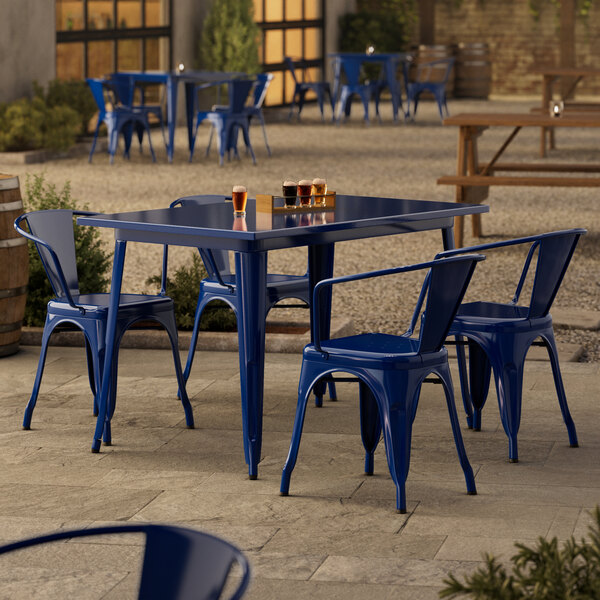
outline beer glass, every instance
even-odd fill
[[[239,215],[241,216],[246,214],[247,190],[245,186],[237,185],[233,187],[232,193],[232,197],[233,209],[235,215]]]
[[[293,208],[296,204],[297,190],[297,186],[296,182],[287,180],[282,185],[282,191],[286,208]]]
[[[300,206],[308,206],[311,204],[312,182],[311,180],[301,180],[298,184],[298,195],[300,199]]]
[[[312,183],[312,192],[314,196],[314,201],[315,205],[320,206],[318,205],[324,206],[326,203],[327,184],[325,179],[319,178],[315,178]]]

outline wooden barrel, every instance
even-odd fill
[[[414,60],[410,69],[410,76],[411,80],[415,80],[418,67],[421,64],[441,59],[450,58],[454,56],[454,47],[450,45],[419,45],[416,51]],[[430,81],[437,82],[442,81],[445,75],[447,65],[441,64],[433,66],[429,78]],[[454,90],[454,66],[449,75],[446,85],[446,93],[448,97],[452,97]],[[433,94],[423,93],[420,98],[433,98]]]
[[[18,351],[21,334],[22,321],[24,316],[28,278],[29,274],[27,240],[16,232],[13,225],[16,218],[23,213],[23,206],[20,193],[18,176],[0,174],[0,357],[11,355]]]
[[[491,86],[491,65],[489,48],[487,43],[459,43],[456,51],[454,95],[458,97],[487,99],[489,95]]]

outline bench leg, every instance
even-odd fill
[[[473,214],[472,217],[472,233],[474,238],[479,238],[482,236],[481,215],[479,214]]]
[[[456,216],[455,219],[454,226],[455,248],[459,248],[463,247],[463,238],[464,216]]]

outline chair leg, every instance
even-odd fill
[[[280,487],[280,494],[284,496],[288,496],[291,475],[296,463],[307,405],[311,390],[309,386],[315,377],[319,375],[320,369],[307,363],[303,363],[301,371],[298,395],[298,400],[291,441],[287,459],[282,472],[282,477]]]
[[[153,148],[151,138],[151,134],[148,122],[146,121],[144,124],[145,129],[147,134],[149,146],[153,162],[156,162],[156,157]]]
[[[49,322],[47,317],[43,333],[40,351],[40,355],[32,392],[31,396],[25,410],[22,427],[25,431],[30,429],[33,412],[35,408],[38,396],[46,360],[49,339],[54,328],[53,326],[49,326]]]
[[[256,165],[256,160],[254,152],[252,147],[250,141],[248,126],[247,125],[243,126],[242,125],[242,130],[245,146],[249,149],[253,162],[254,165]]]
[[[321,120],[323,121],[325,120],[324,115],[324,93],[322,88],[318,88],[315,90],[317,95],[317,100],[321,116]]]
[[[459,461],[464,473],[468,495],[473,495],[477,494],[473,472],[465,450],[458,417],[456,409],[452,381],[449,366],[445,365],[444,367],[439,369],[437,373],[443,384],[449,416]]]
[[[374,467],[374,453],[377,447],[382,431],[377,403],[369,387],[361,380],[359,384],[360,411],[361,436],[365,452],[365,465],[364,470],[366,475],[373,475]]]
[[[102,121],[98,120],[94,133],[92,144],[90,152],[88,159],[89,164],[90,163],[92,162],[92,158],[94,153],[97,141],[99,130],[99,129],[101,122]]]
[[[94,397],[93,404],[93,416],[98,416],[97,395],[97,387],[96,382],[100,381],[97,375],[96,365],[90,343],[86,336],[84,336],[85,342],[87,362],[88,376],[91,391]]]
[[[262,128],[265,144],[269,158],[272,155],[270,147],[268,143],[267,134],[264,120],[263,115],[259,113],[258,115]]]
[[[188,354],[185,368],[183,372],[183,379],[185,383],[189,378],[195,354],[199,331],[199,327],[201,319],[203,308],[202,296],[199,296],[194,319],[194,322]]]
[[[561,374],[558,357],[558,353],[553,333],[551,332],[543,336],[550,359],[557,396],[563,419],[567,428],[570,446],[573,447],[578,447],[578,440],[574,423],[569,410]]]
[[[466,418],[468,428],[473,430],[473,408],[469,390],[468,375],[466,365],[466,357],[464,347],[462,343],[465,339],[461,336],[457,335],[455,338],[459,377],[461,392]]]
[[[475,341],[469,339],[469,375],[467,387],[467,394],[470,399],[473,409],[473,428],[476,432],[481,430],[481,425],[482,411],[487,399],[491,375],[491,366],[485,350]]]

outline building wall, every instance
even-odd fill
[[[539,95],[541,91],[541,77],[530,72],[536,64],[560,65],[559,35],[556,9],[551,2],[543,3],[539,21],[535,21],[531,14],[526,0],[462,0],[460,7],[450,0],[437,0],[435,19],[435,44],[448,44],[484,42],[489,43],[492,65],[492,84],[491,93],[497,95]],[[578,18],[576,28],[576,66],[597,66],[597,58],[600,54],[600,7],[597,2],[592,6],[587,25]],[[581,82],[577,89],[578,96],[600,94],[600,78],[590,78]]]
[[[24,96],[32,95],[32,81],[36,80],[39,84],[44,85],[55,77],[55,17],[54,2],[35,0],[0,0],[0,72],[0,102],[8,102]]]
[[[207,1],[189,0],[172,0],[173,8],[172,38],[173,50],[173,60],[175,64],[171,65],[171,68],[175,68],[178,63],[182,61],[187,68],[194,68],[196,59],[198,52],[198,44],[202,29],[202,24],[209,7],[212,2]]]

